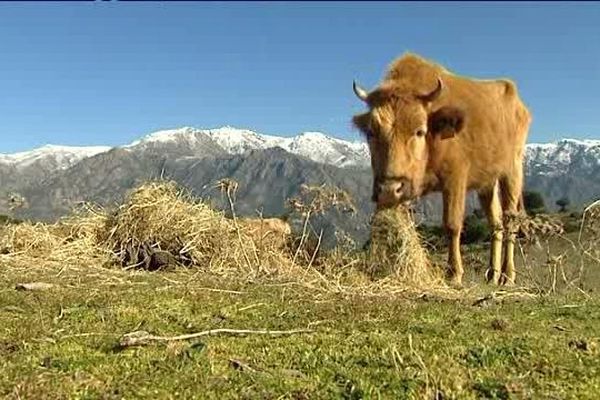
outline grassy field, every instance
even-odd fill
[[[160,183],[139,187],[117,210],[92,210],[52,225],[23,223],[0,228],[0,397],[11,399],[173,399],[177,398],[248,399],[596,399],[600,390],[600,275],[595,230],[581,242],[576,231],[518,249],[518,288],[500,288],[483,284],[488,252],[486,244],[465,245],[466,284],[460,289],[447,287],[440,279],[435,266],[444,264],[444,247],[428,256],[407,213],[379,214],[375,219],[371,247],[367,250],[347,249],[328,254],[308,250],[312,245],[289,246],[279,238],[272,243],[208,207],[180,194],[174,186]],[[338,197],[320,193],[308,206],[312,213],[323,207],[322,198]]]
[[[328,292],[293,283],[239,282],[182,269],[169,272],[128,272],[115,269],[53,265],[3,265],[0,277],[0,396],[7,398],[215,398],[306,399],[413,398],[440,399],[513,398],[594,399],[600,392],[600,298],[579,291],[537,296],[522,290],[491,293],[496,287],[472,286],[453,298],[435,294],[360,294]],[[217,335],[170,342],[159,341],[139,346],[120,346],[122,335],[135,331],[145,331],[153,335],[172,336],[220,328],[266,330],[308,329],[312,332],[283,335]],[[55,286],[38,290],[17,290],[16,285],[26,282],[45,282]]]

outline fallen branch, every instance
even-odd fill
[[[221,334],[236,335],[256,334],[263,335],[288,335],[304,333],[310,333],[315,332],[311,329],[301,329],[284,331],[272,330],[255,330],[235,329],[219,328],[195,333],[168,337],[158,336],[152,335],[144,331],[136,331],[123,335],[119,342],[121,347],[126,347],[140,345],[146,345],[153,341],[166,342],[194,339],[200,337],[217,335]]]
[[[34,282],[30,283],[19,283],[15,285],[15,289],[17,290],[24,291],[28,291],[45,290],[53,288],[54,286],[53,284],[41,282]]]

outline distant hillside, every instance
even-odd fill
[[[216,181],[225,177],[233,178],[241,184],[237,198],[237,211],[242,215],[280,215],[286,212],[285,200],[298,194],[301,184],[324,184],[335,185],[348,191],[356,200],[360,213],[353,219],[331,215],[319,222],[321,226],[344,230],[358,238],[364,237],[372,207],[370,202],[371,180],[368,149],[365,143],[345,141],[314,132],[287,138],[259,134],[252,131],[226,127],[212,130],[185,128],[156,132],[130,144],[115,148],[104,147],[80,148],[48,146],[28,152],[0,156],[0,195],[6,197],[9,192],[17,192],[27,199],[28,206],[14,213],[16,217],[46,220],[53,220],[69,212],[73,205],[83,200],[109,205],[119,200],[127,190],[147,179],[162,177],[173,179],[223,209],[228,206],[213,188]],[[600,141],[564,139],[554,144],[528,144],[525,169],[527,189],[540,191],[551,208],[560,197],[568,196],[574,206],[580,206],[600,197]],[[440,194],[433,194],[419,202],[417,209],[421,217],[431,221],[439,221],[441,214]],[[474,195],[468,201],[468,210],[479,207]],[[0,212],[10,214],[6,204],[0,204]]]

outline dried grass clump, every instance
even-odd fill
[[[242,229],[246,234],[250,236],[255,243],[260,247],[271,247],[275,249],[283,250],[287,245],[292,233],[291,227],[288,222],[278,218],[238,218],[237,221],[238,228]]]
[[[7,227],[0,239],[5,254],[14,261],[26,264],[43,264],[48,261],[78,265],[117,265],[125,268],[162,269],[172,265],[194,266],[204,271],[238,279],[281,278],[300,284],[334,291],[390,294],[410,290],[443,288],[442,274],[435,268],[422,244],[411,217],[405,209],[383,211],[374,216],[371,245],[368,251],[358,250],[350,241],[333,252],[320,256],[321,235],[311,227],[310,218],[331,210],[351,212],[355,209],[351,199],[346,193],[335,188],[303,186],[300,196],[290,203],[295,212],[301,215],[302,235],[298,243],[292,240],[290,223],[276,218],[254,219],[236,217],[233,199],[237,190],[237,182],[223,179],[218,185],[230,201],[232,217],[228,219],[224,214],[195,199],[173,182],[155,181],[148,182],[131,191],[120,206],[112,211],[86,206],[54,225],[25,223]]]
[[[591,257],[597,262],[600,262],[600,200],[597,200],[584,209],[579,235],[578,241],[584,253]]]
[[[600,200],[597,200],[585,208],[583,214],[581,227],[582,233],[585,233],[591,239],[596,241],[600,241]]]
[[[287,273],[291,264],[289,255],[283,248],[291,229],[286,222],[276,219],[228,219],[223,214],[196,200],[173,182],[151,181],[131,191],[122,204],[110,213],[102,209],[86,206],[54,224],[26,223],[8,226],[0,236],[0,250],[12,258],[85,264],[116,264],[125,268],[137,268],[156,270],[178,265],[198,267],[214,273],[227,273],[233,270],[241,277],[253,277],[257,275]]]
[[[543,214],[538,214],[533,217],[530,217],[526,215],[519,215],[515,220],[518,235],[525,243],[538,243],[542,239],[548,239],[561,236],[565,234],[564,225],[558,218]]]
[[[41,258],[45,261],[51,261],[73,263],[103,263],[109,260],[108,253],[98,246],[98,235],[106,218],[104,214],[84,204],[84,207],[76,211],[72,216],[65,218],[54,224],[35,223],[25,222],[8,226],[4,231],[0,246],[2,253],[17,256],[36,258]]]
[[[443,279],[441,271],[433,264],[416,229],[415,223],[408,211],[402,207],[379,211],[374,216],[372,223],[371,241],[365,266],[366,272],[373,277],[388,277],[404,285],[425,288],[443,285]]]
[[[206,204],[194,201],[192,197],[178,188],[174,182],[149,182],[132,191],[122,204],[107,218],[104,231],[99,240],[102,245],[113,252],[117,262],[127,268],[142,267],[149,269],[158,269],[163,265],[175,264],[188,265],[195,265],[212,269],[219,268],[228,263],[236,265],[243,263],[245,258],[242,253],[250,251],[250,242],[238,243],[231,221],[224,218],[223,214],[212,209]]]
[[[64,238],[57,236],[54,231],[53,226],[39,223],[22,222],[24,223],[7,226],[3,233],[1,248],[3,253],[8,254],[13,253],[35,255],[46,255],[63,242]]]

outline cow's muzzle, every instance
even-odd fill
[[[397,206],[400,203],[411,199],[413,194],[412,186],[410,180],[406,178],[388,178],[384,180],[375,182],[373,190],[373,195],[372,200],[376,203],[378,208],[384,208]]]

